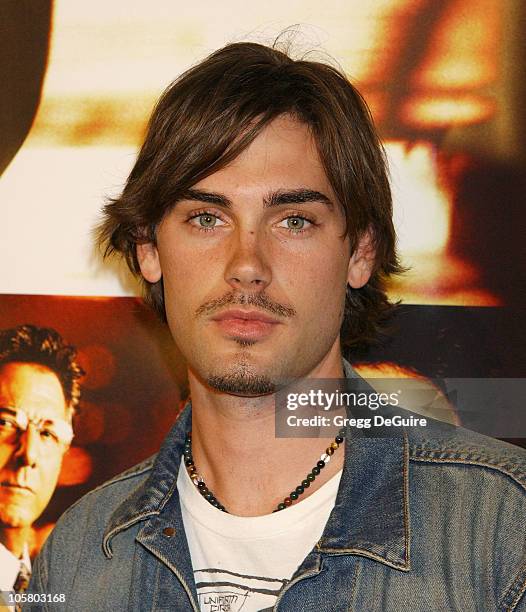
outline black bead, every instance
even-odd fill
[[[314,479],[313,477],[310,481],[307,476],[306,480],[305,478],[301,483],[301,486],[305,488],[308,488],[310,485],[311,480],[315,480]]]
[[[345,439],[341,436],[337,436],[335,439],[335,442],[339,444],[341,444],[344,440]]]
[[[296,491],[292,491],[289,496],[291,500],[297,500],[299,496],[297,492]]]
[[[212,501],[212,500],[214,497],[212,492],[208,490],[206,494],[204,494],[205,499],[208,501]]]
[[[189,459],[185,460],[185,465],[188,467],[190,467],[194,465],[194,463],[192,459]]]
[[[284,503],[283,502],[278,505],[277,510],[284,510],[286,507]]]
[[[304,486],[300,485],[296,487],[296,491],[300,496],[304,491]]]
[[[346,428],[344,427],[339,430],[339,435],[341,436],[345,436],[346,434]]]
[[[325,466],[325,462],[321,460],[320,459],[317,463],[317,466],[320,470],[324,468]]]
[[[308,479],[309,483],[315,480],[315,476],[316,477],[314,473],[309,473],[307,476],[307,481]]]
[[[320,467],[319,469],[316,465],[313,469],[312,467],[312,474],[316,475],[315,476],[319,475],[320,471]]]
[[[206,489],[206,486],[204,482],[199,482],[198,484],[198,488],[202,491],[204,489]]]

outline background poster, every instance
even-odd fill
[[[139,300],[140,286],[119,262],[103,262],[94,248],[91,233],[105,199],[119,191],[132,164],[155,99],[176,76],[224,43],[249,39],[269,44],[282,32],[281,40],[290,43],[294,55],[336,62],[353,79],[371,107],[390,160],[396,223],[403,263],[411,269],[389,287],[392,298],[403,300],[392,338],[386,345],[348,357],[366,373],[388,372],[421,377],[524,377],[526,241],[522,239],[524,220],[526,117],[525,52],[526,6],[522,0],[400,0],[279,2],[272,0],[259,6],[232,0],[192,4],[167,0],[115,2],[68,0],[5,0],[0,6],[0,134],[0,203],[3,229],[0,240],[0,329],[27,323],[55,328],[77,348],[86,374],[73,447],[67,453],[55,495],[35,529],[40,542],[61,512],[83,493],[156,451],[186,395],[184,365],[166,330]],[[520,430],[513,442],[525,445]]]

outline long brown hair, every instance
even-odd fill
[[[99,240],[107,255],[116,250],[123,254],[132,272],[141,276],[135,248],[138,243],[155,242],[156,227],[177,200],[192,186],[225,166],[250,144],[265,126],[280,115],[289,114],[308,125],[313,133],[326,174],[344,211],[352,253],[364,232],[370,231],[376,250],[374,270],[368,283],[361,289],[347,288],[345,311],[341,332],[342,345],[349,347],[361,346],[373,340],[381,331],[392,308],[385,293],[384,282],[390,275],[402,271],[395,249],[395,234],[392,221],[392,202],[384,151],[377,135],[366,103],[347,78],[334,67],[317,61],[294,60],[281,50],[254,43],[235,43],[218,50],[174,81],[162,95],[151,117],[145,141],[120,197],[110,200],[104,208],[104,220],[99,229]],[[162,318],[166,320],[162,280],[153,284],[145,282],[146,299]]]

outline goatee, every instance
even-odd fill
[[[276,385],[266,376],[253,373],[247,367],[239,366],[235,371],[222,375],[213,375],[207,378],[207,382],[209,386],[221,392],[243,396],[252,396],[265,395],[275,393],[276,389]]]

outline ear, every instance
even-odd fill
[[[371,231],[367,230],[360,238],[354,252],[351,256],[348,267],[348,275],[347,279],[350,286],[355,289],[363,287],[368,281],[372,273],[374,268],[376,251],[374,245]]]
[[[152,242],[147,242],[149,243],[137,244],[137,258],[141,271],[142,275],[145,279],[147,281],[151,283],[156,283],[161,279],[162,273],[158,251],[156,247]]]

